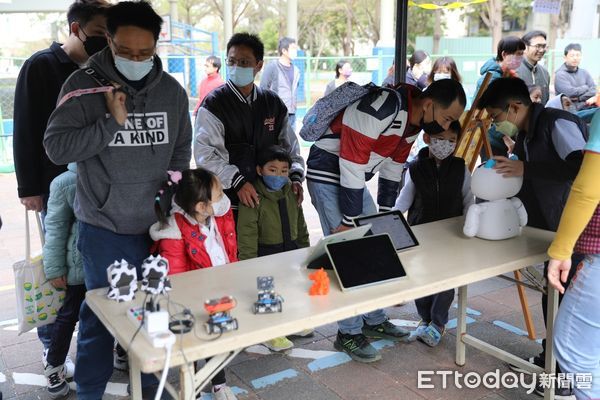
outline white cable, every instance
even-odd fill
[[[154,400],[158,400],[160,399],[165,386],[166,380],[168,373],[170,364],[171,352],[173,343],[167,343],[165,349],[166,347],[166,356],[164,368],[161,377],[160,381]]]

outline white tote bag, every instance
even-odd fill
[[[56,320],[57,314],[64,301],[66,291],[54,288],[46,278],[44,273],[42,255],[31,257],[31,237],[29,225],[29,215],[26,210],[25,214],[26,238],[26,259],[13,264],[17,302],[18,334],[52,323]],[[44,243],[44,235],[39,214],[36,212],[36,220],[40,239],[43,247]]]

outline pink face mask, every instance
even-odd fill
[[[523,58],[523,56],[513,55],[509,55],[506,64],[507,67],[512,70],[515,70],[519,68],[522,62]]]

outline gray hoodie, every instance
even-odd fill
[[[121,85],[127,95],[126,106],[129,112],[128,119],[122,127],[108,112],[104,93],[89,94],[71,98],[55,110],[50,118],[44,139],[44,145],[50,159],[58,165],[76,161],[78,167],[77,190],[74,208],[76,216],[80,221],[121,234],[144,234],[155,221],[154,210],[154,198],[162,183],[167,177],[166,170],[179,170],[190,168],[192,131],[189,114],[187,94],[178,82],[163,71],[160,57],[154,56],[154,69],[147,75],[145,85],[139,92],[127,84],[116,71],[111,51],[107,48],[90,58],[89,65],[104,77]],[[59,99],[66,94],[78,89],[99,87],[98,83],[82,70],[73,73],[64,84]]]

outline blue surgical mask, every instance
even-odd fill
[[[250,84],[254,81],[254,68],[250,67],[240,67],[235,65],[233,66],[227,66],[227,74],[228,78],[232,81],[235,86],[240,87],[244,87]]]
[[[149,74],[153,67],[153,57],[143,61],[135,61],[131,60],[115,55],[114,57],[116,69],[127,79],[131,81],[138,81],[142,79]]]
[[[269,190],[274,191],[278,191],[282,189],[289,181],[289,179],[287,176],[271,175],[263,175],[262,177],[263,181]]]

